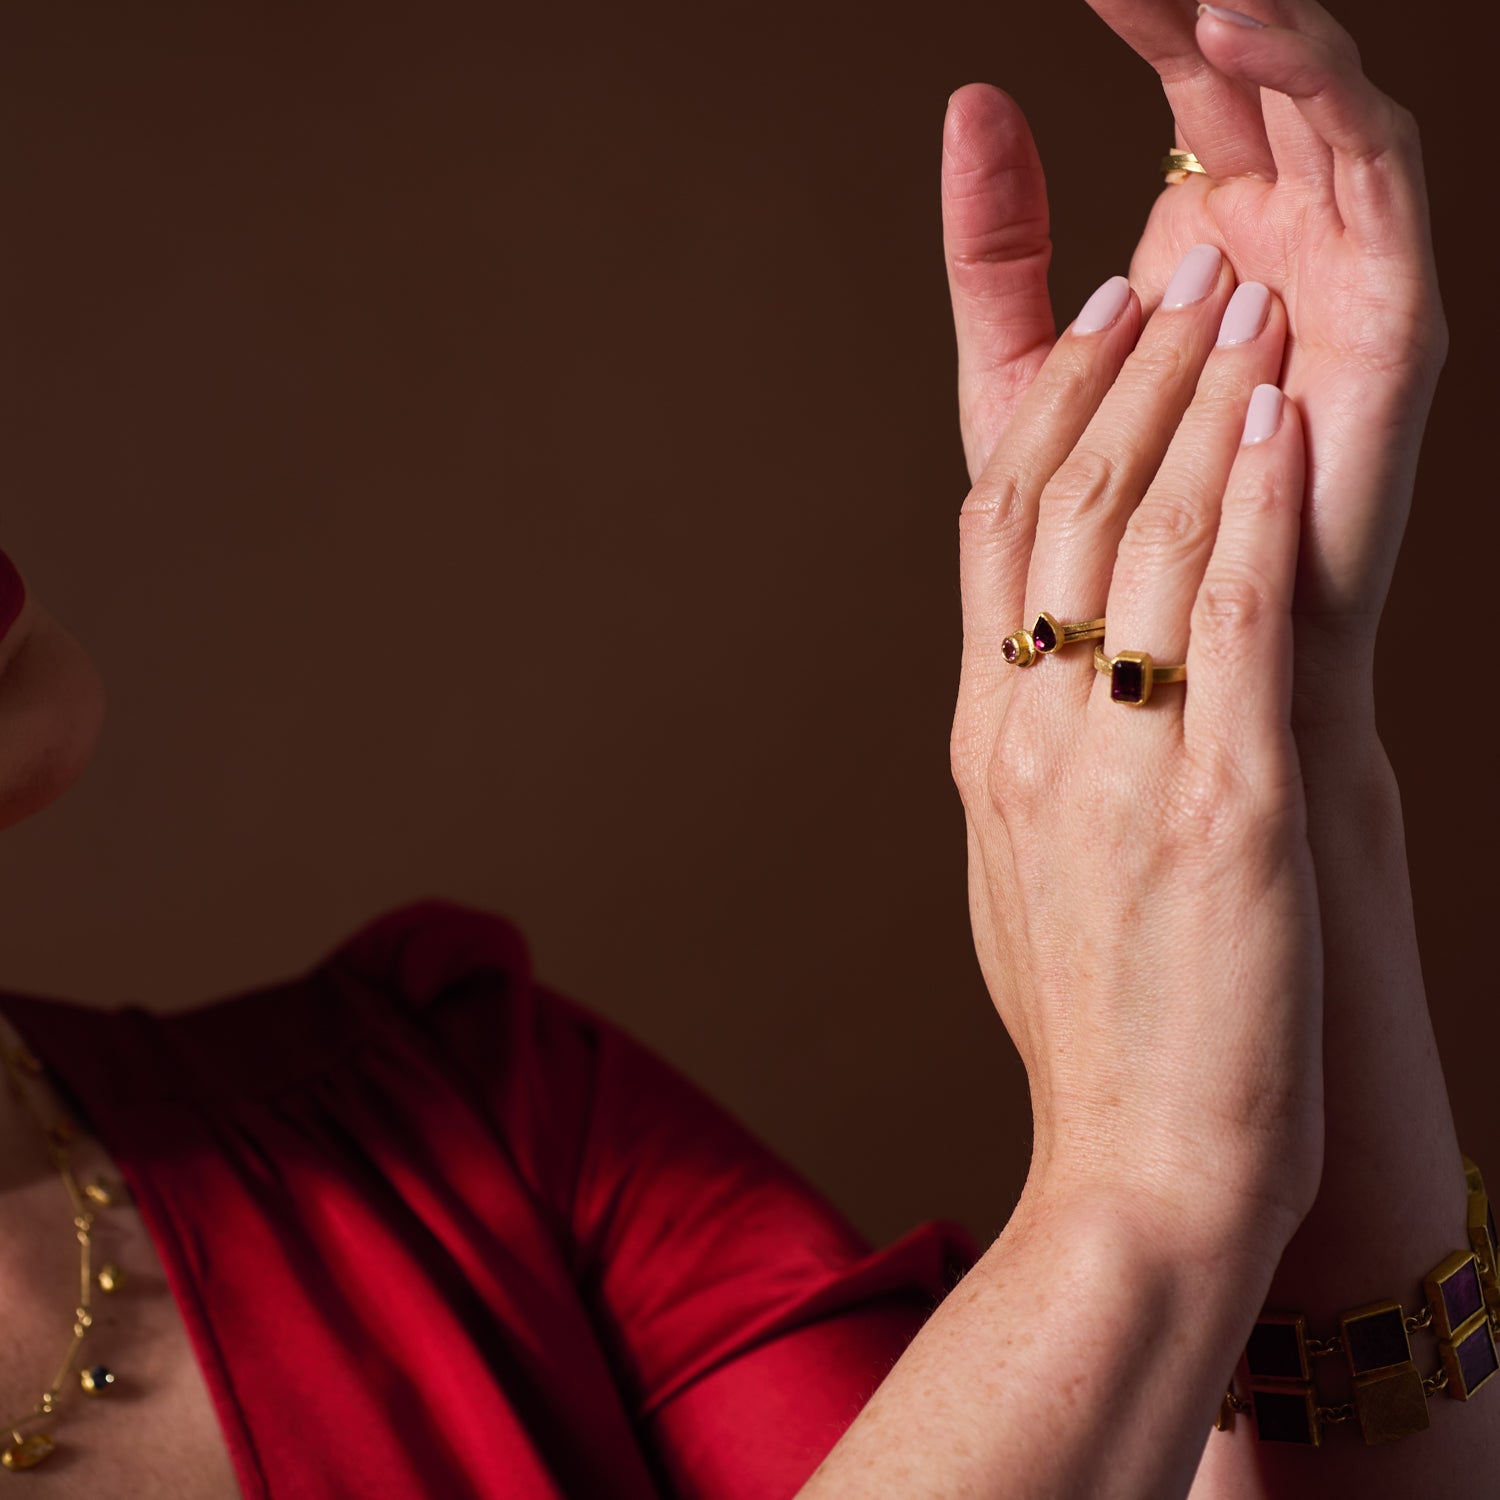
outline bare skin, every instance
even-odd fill
[[[60,1443],[57,1453],[24,1476],[30,1491],[47,1500],[82,1500],[105,1493],[191,1500],[232,1500],[240,1494],[218,1419],[156,1250],[137,1211],[127,1199],[98,1212],[97,1263],[113,1262],[124,1271],[124,1287],[116,1295],[94,1292],[94,1326],[86,1346],[89,1362],[103,1362],[118,1371],[120,1385],[103,1398],[89,1399],[71,1382],[54,1418],[41,1425]],[[68,1199],[32,1119],[7,1086],[0,1084],[0,1262],[0,1303],[7,1311],[0,1323],[0,1422],[30,1411],[67,1347],[79,1266]],[[83,1132],[70,1148],[80,1181],[121,1180],[98,1140]],[[46,1119],[72,1118],[43,1079],[27,1086]],[[0,1045],[13,1051],[21,1041],[0,1017]]]
[[[1374,723],[1373,666],[1376,632],[1412,498],[1418,448],[1448,341],[1431,246],[1419,136],[1411,116],[1363,77],[1354,41],[1314,0],[1241,0],[1236,9],[1267,25],[1247,25],[1168,0],[1091,0],[1094,9],[1158,71],[1176,120],[1177,142],[1196,152],[1212,174],[1160,192],[1131,265],[1149,306],[1185,245],[1201,239],[1220,245],[1241,275],[1265,280],[1285,298],[1290,328],[1284,383],[1307,417],[1308,495],[1294,617],[1297,652],[1293,723],[1307,795],[1324,939],[1326,1162],[1320,1195],[1277,1270],[1274,1305],[1303,1308],[1325,1329],[1338,1308],[1397,1294],[1459,1242],[1464,1200],[1452,1113],[1428,1013],[1416,939],[1398,790]],[[1019,109],[999,90],[972,84],[952,98],[944,142],[944,224],[959,350],[961,423],[973,473],[986,461],[1052,344],[1054,323],[1045,281],[1050,244],[1043,170]],[[1351,1485],[1376,1500],[1442,1481],[1432,1452],[1439,1444],[1454,1477],[1500,1466],[1500,1425],[1475,1405],[1438,1402],[1432,1416],[1443,1437],[1318,1454],[1256,1447],[1246,1430],[1208,1445],[1196,1495],[1249,1500]]]
[[[998,1007],[1029,1067],[1038,1108],[1034,1174],[1011,1226],[915,1342],[807,1494],[1186,1494],[1226,1368],[1271,1287],[1314,1312],[1336,1308],[1352,1266],[1384,1294],[1387,1276],[1430,1265],[1462,1194],[1436,1168],[1457,1149],[1420,995],[1395,795],[1373,732],[1367,668],[1444,334],[1426,250],[1414,132],[1371,93],[1316,6],[1284,0],[1273,17],[1298,21],[1319,50],[1297,75],[1275,73],[1277,41],[1158,0],[1098,0],[1096,7],[1167,75],[1181,134],[1216,175],[1161,199],[1132,270],[1139,294],[1114,334],[1097,335],[1092,375],[1033,411],[1065,416],[1048,453],[1003,450],[1011,419],[1045,375],[1054,324],[1045,293],[1045,205],[1023,121],[994,90],[962,91],[950,127],[949,222],[974,495],[966,509],[966,651],[954,767],[968,809],[975,940]],[[1286,425],[1249,465],[1283,463],[1279,484],[1231,486],[1225,426],[1205,416],[1195,430],[1219,456],[1218,487],[1121,485],[1101,499],[1088,456],[1066,469],[1183,250],[1204,239],[1230,254],[1196,321],[1217,322],[1237,272],[1269,282],[1291,310],[1225,386],[1275,380],[1281,339],[1290,339]],[[1287,537],[1300,408],[1307,413],[1311,466],[1295,604],[1299,679],[1261,706],[1255,747],[1226,705],[1193,718],[1187,762],[1157,739],[1162,716],[1121,720],[1092,676],[1070,705],[1060,659],[1023,683],[994,657],[1000,635],[1043,604],[1066,617],[1100,612],[1100,600],[1064,597],[1088,571],[1053,565],[1085,514],[1108,523],[1080,552],[1111,592],[1112,648],[1147,641],[1168,657],[1197,650],[1199,688],[1231,663],[1233,630],[1292,620],[1291,551],[1256,555],[1257,597],[1241,571],[1204,591],[1217,512],[1260,519],[1237,543]],[[104,1313],[152,1400],[150,1422],[127,1400],[90,1408],[88,1450],[31,1476],[46,1494],[236,1495],[212,1406],[138,1218],[119,1218],[119,1258],[144,1294]],[[67,633],[31,602],[0,654],[0,827],[46,805],[87,763],[103,712],[98,680]],[[0,1343],[0,1406],[29,1404],[31,1351],[51,1347],[75,1269],[41,1227],[66,1207],[21,1118],[0,1100],[0,1301],[19,1310]],[[1231,1500],[1311,1492],[1346,1479],[1371,1497],[1447,1483],[1495,1462],[1498,1427],[1480,1406],[1440,1413],[1442,1455],[1416,1440],[1377,1456],[1263,1455],[1244,1434],[1209,1445],[1193,1494]],[[1153,947],[1125,989],[1131,953],[1112,948],[1095,922],[1038,906],[1035,895],[1083,868],[1100,888],[1137,892]],[[1209,353],[1199,336],[1170,408],[1117,404],[1119,442],[1174,432]],[[1383,1052],[1342,1051],[1329,1067],[1326,1173],[1320,1007],[1326,995],[1328,1036],[1363,1037],[1372,1011],[1390,1023]],[[1210,1020],[1227,1030],[1226,1071],[1211,1076],[1171,1047],[1174,1031]],[[1374,1152],[1404,1216],[1393,1231],[1350,1186]],[[1164,563],[1192,584],[1174,617],[1150,613]],[[1224,973],[1194,935],[1223,920],[1221,950],[1261,957]],[[1067,713],[1090,723],[1089,765],[1067,761]],[[1308,95],[1269,110],[1244,68]],[[1357,1102],[1350,1059],[1375,1069],[1377,1108]],[[1128,792],[1149,770],[1155,815],[1138,826]],[[1237,856],[1222,866],[1186,829],[1223,832]],[[1193,880],[1151,885],[1187,851]],[[1085,1364],[1049,1330],[1082,1330]],[[1156,988],[1188,950],[1188,983]],[[1322,936],[1304,920],[1322,904]]]
[[[92,1401],[72,1386],[48,1427],[63,1446],[45,1464],[27,1473],[24,1481],[40,1500],[80,1500],[103,1493],[213,1500],[240,1495],[221,1429],[154,1246],[133,1206],[127,1203],[101,1212],[100,1252],[125,1270],[127,1290],[112,1298],[96,1292],[96,1325],[88,1346],[92,1356],[119,1367],[122,1385],[107,1397]],[[30,1411],[67,1347],[79,1265],[67,1197],[35,1126],[0,1071],[0,1304],[0,1422]],[[49,804],[75,781],[93,754],[103,723],[105,700],[99,675],[76,639],[31,596],[0,644],[0,827],[8,826]],[[80,1178],[119,1178],[99,1143],[85,1132],[73,1147]],[[49,1120],[67,1115],[60,1100],[38,1079],[33,1096]],[[16,1049],[20,1040],[0,1016],[0,1046]]]

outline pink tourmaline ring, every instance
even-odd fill
[[[1005,638],[1001,648],[1004,659],[1012,665],[1025,668],[1032,665],[1043,656],[1051,654],[1062,647],[1076,642],[1101,639],[1105,635],[1106,622],[1104,618],[1065,625],[1049,613],[1044,611],[1039,613],[1031,629],[1018,629]]]
[[[1157,666],[1149,653],[1129,651],[1118,652],[1111,659],[1100,644],[1095,647],[1094,662],[1096,671],[1110,675],[1110,696],[1112,701],[1140,707],[1149,701],[1154,686],[1158,684],[1185,682],[1187,678],[1187,664]]]
[[[1031,633],[1024,629],[1018,629],[1006,637],[1002,643],[1001,652],[1004,659],[1013,666],[1028,667],[1034,664],[1037,659],[1036,647]]]

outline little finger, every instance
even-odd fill
[[[1267,384],[1257,387],[1247,409],[1242,440],[1224,496],[1217,540],[1193,608],[1187,663],[1189,673],[1183,732],[1189,748],[1227,749],[1246,765],[1265,765],[1267,757],[1288,752],[1292,681],[1291,608],[1297,568],[1305,478],[1304,434],[1296,407],[1277,387]]]

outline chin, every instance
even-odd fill
[[[30,602],[12,628],[0,673],[0,829],[10,826],[51,804],[77,780],[92,760],[105,719],[106,697],[102,680],[86,652],[60,623]]]

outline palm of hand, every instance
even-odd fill
[[[1310,437],[1306,539],[1296,609],[1301,616],[1342,617],[1358,628],[1371,628],[1385,597],[1408,511],[1416,445],[1445,345],[1436,288],[1427,264],[1417,258],[1372,255],[1343,227],[1331,205],[1299,187],[1246,178],[1213,185],[1191,181],[1160,194],[1131,263],[1132,282],[1157,294],[1188,247],[1204,241],[1222,245],[1241,280],[1263,281],[1282,297],[1290,330],[1283,386],[1304,412]],[[1356,437],[1356,425],[1368,434],[1372,420],[1383,431],[1412,427],[1412,441],[1374,444]]]

